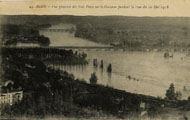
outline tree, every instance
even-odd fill
[[[12,115],[11,105],[7,104],[6,103],[3,107],[2,111],[1,109],[1,114],[6,116],[7,115]]]
[[[171,83],[169,89],[167,90],[165,96],[166,94],[166,99],[171,100],[176,100],[175,88],[173,83]]]
[[[190,103],[190,96],[187,98]]]
[[[90,80],[90,84],[96,84],[98,79],[96,75],[96,73],[92,73],[91,76]]]
[[[181,91],[176,91],[175,95],[177,100],[181,100],[182,96],[182,95]]]
[[[107,72],[112,72],[112,65],[110,63],[107,68]]]

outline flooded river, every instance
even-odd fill
[[[176,90],[180,90],[182,93],[184,99],[190,96],[190,92],[183,92],[183,87],[186,86],[187,90],[190,89],[190,83],[188,82],[190,78],[190,57],[185,57],[186,53],[178,52],[173,53],[174,57],[173,58],[165,59],[163,56],[165,52],[140,52],[118,51],[107,51],[100,49],[95,50],[83,50],[78,52],[84,52],[88,54],[87,59],[89,60],[89,64],[84,66],[79,65],[77,66],[63,66],[58,68],[65,70],[70,73],[73,73],[76,79],[77,78],[83,79],[89,83],[89,79],[92,73],[95,72],[98,78],[98,84],[108,85],[112,87],[130,92],[148,95],[155,96],[164,97],[166,91],[171,83],[174,83]],[[96,43],[88,40],[74,37],[74,33],[64,32],[49,32],[41,31],[41,35],[42,34],[50,38],[51,46],[105,46],[102,44]],[[104,67],[102,70],[100,67],[94,68],[93,65],[93,60],[94,58],[98,59],[98,64],[102,59],[104,62]],[[111,63],[112,65],[112,72],[111,74],[107,72],[107,66]],[[65,28],[64,24],[60,25],[57,25],[57,27]],[[76,27],[73,25],[65,25],[68,27]],[[57,28],[54,25],[53,28]]]

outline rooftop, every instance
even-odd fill
[[[11,90],[13,91],[5,92],[0,92],[0,94],[1,96],[7,94],[18,94],[24,91],[20,90]]]

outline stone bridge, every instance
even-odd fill
[[[40,29],[40,31],[53,32],[67,32],[72,30],[69,29]]]
[[[60,49],[70,50],[77,51],[125,51],[125,48],[119,48],[111,46],[51,46],[47,47],[33,46],[12,46],[8,47],[5,48],[40,48],[55,49],[53,48]]]
[[[124,51],[124,49],[120,48],[116,48],[112,46],[55,46],[51,47],[48,48],[54,48],[63,49],[77,51],[87,51],[91,50],[98,51],[102,50],[103,51]]]

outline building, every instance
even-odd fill
[[[12,105],[17,102],[22,100],[23,98],[23,92],[21,88],[20,87],[16,89],[14,89],[13,84],[14,86],[14,82],[11,80],[9,80],[5,82],[4,83],[2,86],[0,84],[0,105],[3,104],[8,104]]]
[[[0,104],[8,104],[12,105],[17,102],[22,100],[23,98],[23,91],[11,91],[13,92],[1,93],[0,94]]]

